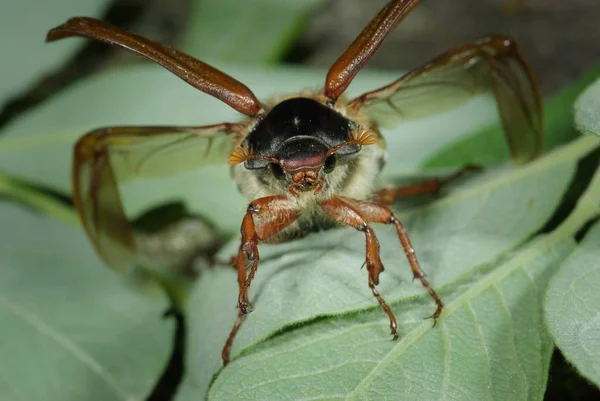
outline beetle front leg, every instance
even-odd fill
[[[244,319],[245,315],[240,311],[238,314],[233,326],[231,329],[225,344],[222,349],[222,361],[224,367],[230,362],[230,351],[234,340],[236,335],[239,330]]]
[[[248,207],[241,226],[242,239],[235,262],[238,273],[239,294],[238,301],[238,305],[241,312],[245,314],[251,311],[251,306],[248,299],[248,290],[256,273],[260,259],[258,249],[258,241],[264,241],[278,233],[294,221],[297,217],[297,213],[293,208],[293,202],[285,195],[277,195],[258,199],[250,203]],[[247,264],[247,260],[252,262],[248,275],[246,277]],[[255,220],[255,219],[266,219],[258,224]]]
[[[350,226],[360,231],[364,232],[366,240],[366,256],[365,261],[368,273],[368,284],[374,296],[390,320],[390,327],[393,340],[398,339],[397,324],[396,319],[391,309],[378,292],[375,287],[379,282],[379,275],[384,269],[379,253],[379,243],[372,228],[368,223],[368,219],[353,205],[338,197],[335,197],[321,202],[324,212],[336,221]]]
[[[222,350],[222,359],[224,367],[230,360],[230,352],[234,339],[242,324],[245,316],[252,309],[248,300],[248,290],[255,275],[259,263],[258,242],[267,240],[275,235],[295,221],[298,215],[297,211],[293,209],[293,203],[284,195],[261,198],[251,202],[244,217],[241,228],[242,240],[237,255],[234,260],[234,265],[238,271],[239,296],[238,301],[239,313]],[[253,261],[249,274],[246,278],[246,258]],[[265,219],[257,224],[255,218]]]
[[[443,309],[443,303],[435,291],[425,278],[425,274],[421,268],[415,252],[407,233],[401,222],[397,219],[392,211],[386,207],[370,202],[348,199],[344,198],[344,200],[351,205],[363,215],[370,222],[377,223],[390,224],[394,225],[400,242],[404,250],[413,274],[414,279],[418,279],[436,303],[437,308],[432,317],[435,324]]]

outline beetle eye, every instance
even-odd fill
[[[276,179],[281,180],[285,178],[285,176],[284,172],[282,168],[279,164],[275,163],[270,163],[269,166],[271,172]]]
[[[336,155],[330,155],[326,160],[323,169],[324,173],[328,174],[332,172],[334,169],[336,165]]]

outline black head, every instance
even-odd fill
[[[273,177],[287,187],[288,191],[298,197],[300,192],[312,191],[316,194],[322,190],[329,181],[325,176],[331,174],[337,166],[347,164],[354,154],[358,153],[363,145],[375,144],[373,134],[368,131],[359,129],[359,126],[335,110],[309,98],[290,98],[278,104],[259,120],[240,146],[235,149],[230,156],[229,164],[234,165],[243,162],[246,169],[255,171],[265,184]]]
[[[258,169],[267,167],[271,160],[277,160],[281,168],[290,172],[309,168],[313,169],[321,167],[326,163],[328,150],[339,146],[348,141],[349,133],[352,129],[353,123],[336,111],[312,99],[306,98],[291,98],[276,105],[254,128],[244,142],[257,158],[251,158],[245,161],[245,167],[249,169]],[[337,149],[335,153],[340,156],[355,153],[360,150],[360,145],[352,144]]]

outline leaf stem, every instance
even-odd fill
[[[14,198],[24,203],[28,206],[39,212],[52,218],[68,224],[79,225],[79,220],[73,210],[57,200],[30,186],[22,183],[9,177],[0,175],[0,195],[3,195]]]

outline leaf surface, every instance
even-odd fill
[[[421,323],[434,309],[432,301],[412,277],[394,232],[383,227],[377,227],[385,268],[378,291],[392,306],[400,322],[401,339],[399,343],[391,343],[385,316],[368,290],[366,272],[359,269],[364,259],[364,238],[354,230],[341,229],[312,235],[293,243],[260,247],[262,262],[250,292],[255,308],[241,329],[233,349],[234,362],[219,374],[211,389],[213,399],[261,399],[269,394],[276,399],[302,394],[298,399],[312,399],[308,383],[333,399],[378,399],[368,391],[384,391],[405,395],[399,399],[417,398],[420,389],[428,389],[423,399],[455,398],[463,390],[467,399],[505,399],[514,390],[524,399],[542,399],[552,344],[543,325],[541,301],[546,283],[557,265],[572,249],[571,230],[546,244],[542,238],[527,246],[521,245],[551,217],[569,182],[577,160],[600,144],[594,137],[582,139],[522,168],[504,168],[481,175],[456,187],[444,197],[428,205],[400,213],[429,279],[449,307],[438,328],[431,330],[431,322]],[[200,394],[220,365],[220,350],[235,316],[236,284],[234,271],[215,271],[200,282],[190,301],[190,352],[188,362],[193,383]],[[492,381],[493,392],[467,393],[468,386]],[[513,379],[522,381],[515,387],[508,384],[515,366],[527,373]],[[386,376],[411,371],[401,384]],[[224,260],[239,245],[233,241],[222,254]],[[472,340],[479,345],[474,355],[467,353]],[[530,366],[533,351],[536,364]],[[376,368],[385,362],[390,368]],[[365,380],[372,384],[357,386]]]
[[[83,41],[68,41],[54,45],[48,45],[44,43],[47,31],[75,15],[82,15],[99,17],[109,3],[107,0],[56,0],[50,1],[25,0],[21,1],[3,1],[0,5],[0,49],[2,49],[2,74],[0,74],[0,107],[10,97],[18,95],[20,91],[26,90],[41,75],[61,65],[68,60],[69,56],[82,46]]]
[[[575,251],[561,265],[559,270],[550,283],[545,300],[545,314],[549,329],[557,345],[565,356],[578,370],[581,374],[600,387],[600,291],[600,223],[595,223],[589,230]],[[600,80],[589,86],[574,105],[576,127],[585,134],[593,134],[600,135],[600,115],[597,110],[600,105]],[[598,172],[586,194],[580,200],[576,208],[581,212],[594,216],[600,215],[600,179]]]
[[[600,136],[600,79],[598,79],[588,87],[578,98],[574,105],[575,123],[576,127],[583,133],[592,133]]]
[[[562,263],[559,271],[553,278],[547,292],[546,299],[546,318],[551,333],[561,351],[570,362],[575,365],[580,373],[600,387],[600,291],[600,251],[598,245],[600,241],[600,224],[597,223],[590,231],[570,257]]]
[[[171,325],[160,317],[168,303],[135,292],[97,261],[89,244],[80,229],[41,217],[5,201],[0,204],[0,252],[0,336],[0,393],[6,400],[100,400],[142,400],[150,391],[169,356]]]
[[[325,2],[321,0],[254,0],[250,2],[241,2],[237,0],[200,0],[192,3],[191,17],[183,46],[184,50],[202,59],[206,58],[238,64],[264,64],[276,62],[296,36],[309,12]]]

